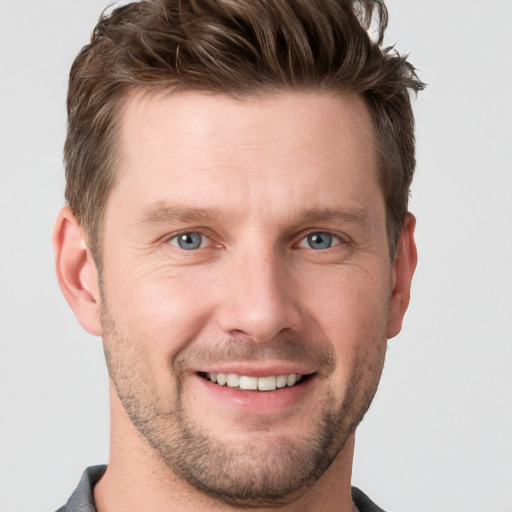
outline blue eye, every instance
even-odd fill
[[[324,250],[329,248],[340,243],[340,241],[338,237],[330,233],[324,232],[313,232],[306,236],[299,244],[300,247],[305,247],[317,250]]]
[[[183,233],[174,237],[170,241],[170,243],[184,250],[194,250],[203,247],[205,242],[205,238],[202,234],[195,232],[190,232],[186,233]]]

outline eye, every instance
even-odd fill
[[[326,232],[314,232],[309,234],[305,237],[299,242],[298,246],[318,250],[324,250],[329,248],[333,246],[339,245],[341,242],[339,237],[330,233]]]
[[[182,233],[173,237],[169,240],[170,244],[180,248],[180,249],[190,251],[205,247],[209,239],[204,235],[200,233],[196,232],[185,232],[187,233]]]

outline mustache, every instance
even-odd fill
[[[332,345],[324,341],[314,340],[308,340],[300,336],[288,336],[273,339],[267,342],[257,342],[246,338],[210,339],[206,340],[194,339],[180,350],[174,357],[172,361],[172,368],[177,374],[193,364],[202,363],[213,364],[231,362],[247,362],[256,363],[265,361],[269,359],[294,363],[308,363],[320,368],[322,374],[327,375],[334,371],[336,364],[335,354]]]

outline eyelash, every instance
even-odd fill
[[[167,243],[182,251],[191,252],[206,248],[208,241],[213,241],[210,237],[199,230],[192,230],[188,231],[185,231],[178,233],[167,239]],[[308,244],[308,237],[315,235],[327,236],[331,238],[331,244],[327,247],[322,247],[317,250],[321,251],[325,251],[332,248],[349,243],[347,238],[329,231],[317,230],[310,230],[301,236],[298,242],[294,246],[296,247],[310,249],[316,251],[312,246],[306,247],[302,244]],[[179,238],[187,235],[192,236],[196,235],[202,238],[198,247],[194,247],[187,249],[179,245]]]
[[[326,236],[331,238],[332,244],[327,247],[321,249],[325,250],[341,245],[347,242],[341,236],[336,234],[329,231],[315,230],[311,230],[302,237],[299,241],[297,245],[299,247],[304,247],[300,245],[303,243],[308,243],[308,238],[314,235]],[[314,250],[313,247],[309,247],[309,248]]]
[[[172,237],[168,238],[167,243],[168,243],[184,251],[193,251],[198,249],[205,248],[204,245],[207,241],[211,241],[210,237],[199,231],[186,231],[173,235]],[[186,249],[180,246],[179,243],[180,237],[184,237],[188,235],[189,236],[198,235],[201,239],[200,246],[196,248],[190,249]],[[173,243],[174,240],[177,243]]]

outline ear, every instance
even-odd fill
[[[417,251],[414,239],[414,231],[416,223],[416,219],[411,213],[407,213],[401,233],[398,242],[393,262],[393,287],[390,301],[387,332],[388,339],[397,335],[400,331],[402,327],[402,322],[410,300],[410,290],[412,278],[417,262]]]
[[[100,299],[97,268],[91,253],[86,244],[84,231],[71,211],[69,207],[63,207],[56,219],[53,232],[53,241],[56,269],[59,285],[68,303],[71,307],[80,325],[91,334],[98,336],[102,335],[100,312]]]

